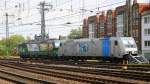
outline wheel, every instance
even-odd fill
[[[129,55],[124,55],[123,57],[122,64],[128,64],[129,62]]]

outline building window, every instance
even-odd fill
[[[150,17],[144,17],[144,22],[145,24],[150,23]]]
[[[148,41],[144,41],[144,46],[146,47],[150,47],[150,40]]]
[[[139,21],[139,11],[137,6],[134,6],[132,15],[133,19],[133,25],[138,25]]]
[[[100,23],[100,32],[104,32],[104,21],[101,20]]]
[[[144,41],[144,46],[147,46],[147,41]]]
[[[147,23],[147,17],[144,17],[144,23]]]
[[[134,37],[134,29],[132,32],[132,36]]]
[[[148,29],[148,35],[150,35],[150,29]]]
[[[138,33],[138,29],[134,30],[133,30],[132,34],[133,32],[132,36],[133,34],[133,37],[138,37],[139,31]]]
[[[95,32],[94,31],[95,27],[93,22],[92,24],[89,24],[89,38],[94,38],[94,34]]]
[[[150,28],[148,29],[144,29],[144,35],[146,36],[150,36]]]
[[[136,30],[136,37],[138,37],[138,30]]]
[[[100,32],[104,32],[104,27],[100,27]]]
[[[136,9],[135,14],[135,25],[138,25],[138,23],[140,19],[139,18],[139,14],[138,9]]]
[[[144,35],[147,36],[147,29],[144,29]]]
[[[112,27],[112,15],[110,15],[112,14],[108,15],[108,22],[107,27],[111,29]]]

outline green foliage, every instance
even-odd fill
[[[25,41],[24,37],[20,35],[14,35],[10,36],[10,37],[8,42],[12,45],[9,46],[12,48],[16,47],[16,46],[24,41]]]
[[[13,54],[17,51],[15,51],[18,44],[24,41],[25,41],[24,37],[20,35],[14,35],[10,36],[8,39],[4,39],[0,40],[0,54],[1,56],[8,55],[15,55]]]
[[[82,36],[82,32],[81,28],[77,28],[79,29],[72,29],[69,35],[68,36],[69,39],[75,39],[83,37]]]
[[[31,37],[29,36],[28,35],[26,40],[29,41],[31,40]]]

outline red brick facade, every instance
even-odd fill
[[[97,37],[102,37],[106,36],[106,20],[105,13],[103,11],[102,14],[99,15],[99,21],[98,28],[99,36]]]
[[[88,18],[86,18],[83,20],[83,24],[82,33],[83,38],[87,38],[88,36]]]
[[[88,30],[87,28],[88,34],[87,38],[88,37],[90,37],[92,33],[90,31],[92,30],[94,34],[93,37],[98,38],[98,30],[99,16],[97,15],[92,16],[88,17],[87,24],[88,22],[87,26]],[[91,24],[93,29],[89,29],[91,28],[90,26]]]
[[[108,10],[106,14],[104,14],[104,11],[102,14],[98,15],[99,14],[92,16],[88,17],[88,19],[84,20],[83,27],[83,33],[84,37],[88,38],[89,36],[89,24],[93,24],[94,30],[94,37],[97,38],[103,37],[106,36],[132,36],[135,40],[140,51],[141,49],[141,13],[147,10],[150,10],[150,5],[147,3],[137,3],[136,0],[134,0],[134,2],[132,6],[131,7],[131,20],[130,25],[131,23],[131,27],[130,29],[128,28],[127,30],[127,25],[129,26],[127,22],[127,19],[126,19],[128,16],[126,9],[126,5],[121,6],[117,7],[116,7],[115,11],[111,10]]]
[[[111,10],[109,10],[107,11],[106,20],[106,35],[111,36],[115,36],[116,34],[115,35],[116,30],[115,25],[115,11]]]

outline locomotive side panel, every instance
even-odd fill
[[[57,56],[58,49],[60,45],[60,42],[56,40],[57,41],[53,40],[55,41],[51,40],[53,41],[49,40],[51,41],[45,41],[43,42],[39,41],[35,41],[23,43],[18,46],[19,54],[21,58],[45,58],[43,59],[48,58],[54,58],[52,57]]]
[[[64,49],[63,47],[64,51],[64,56],[76,56],[77,48],[76,43],[73,41],[69,42],[68,42],[64,44]]]
[[[124,55],[129,55],[130,53],[134,55],[137,55],[137,49],[136,44],[133,38],[131,37],[112,37],[111,40],[111,54],[110,54],[112,57],[123,58]]]
[[[109,39],[86,39],[82,40],[75,40],[71,42],[67,42],[62,45],[59,50],[59,56],[63,55],[66,56],[100,56],[98,57],[102,56],[109,57],[110,55],[110,43]]]
[[[82,42],[79,41],[77,45],[78,47],[78,51],[76,52],[80,54],[77,56],[102,56],[100,55],[101,51],[101,45],[100,47],[101,43],[98,39],[89,39],[91,40],[80,41]]]
[[[91,52],[93,56],[103,56],[101,54],[102,48],[101,50],[102,44],[102,43],[100,39],[94,39],[96,40],[91,40],[92,47]],[[90,52],[89,51],[89,53],[90,53]]]
[[[66,42],[62,44],[58,51],[58,56],[73,56],[74,55],[75,56],[76,51],[76,47],[74,42],[72,41],[73,42],[68,41],[70,42]]]
[[[112,57],[122,58],[122,56],[120,56],[120,51],[124,50],[123,49],[120,45],[120,42],[118,37],[112,37],[111,40],[111,46],[110,44],[111,48],[110,55]]]

